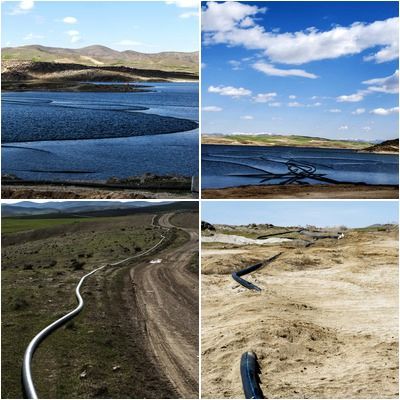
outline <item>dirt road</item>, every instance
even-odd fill
[[[303,249],[289,248],[278,245],[269,247],[247,246],[232,253],[221,247],[221,253],[214,247],[204,254],[202,261],[202,395],[206,398],[243,398],[239,367],[242,352],[253,350],[258,355],[261,368],[261,386],[267,398],[398,398],[398,284],[397,231],[386,232],[351,232],[341,241],[329,239],[320,240],[313,246]],[[256,259],[266,259],[281,250],[283,254],[270,265],[248,276],[248,280],[263,289],[259,294],[238,286],[231,278],[228,271],[249,265]]]
[[[143,344],[143,351],[153,356],[155,363],[171,384],[175,392],[176,396],[186,398],[198,398],[198,276],[188,269],[188,264],[198,248],[198,233],[193,230],[181,228],[187,233],[187,241],[182,245],[175,248],[171,247],[157,254],[157,258],[162,259],[160,263],[150,264],[149,261],[141,263],[132,267],[129,274],[130,282],[125,282],[132,287],[135,298],[135,313],[141,321],[146,338]],[[174,228],[169,219],[172,215],[162,215],[159,220],[159,225],[166,228]]]
[[[81,318],[88,318],[98,320],[97,325],[111,320],[112,324],[106,334],[108,341],[119,341],[119,347],[125,349],[124,353],[114,356],[114,363],[123,369],[128,368],[125,374],[130,376],[129,382],[120,382],[120,389],[117,395],[109,390],[105,392],[103,386],[109,387],[108,382],[98,383],[96,397],[118,398],[198,398],[198,326],[199,322],[198,305],[198,275],[190,271],[188,265],[193,255],[198,249],[198,231],[182,228],[178,228],[181,232],[179,243],[174,242],[163,249],[141,260],[136,260],[124,267],[105,269],[103,273],[96,276],[86,288],[93,296]],[[163,215],[154,225],[160,225],[158,235],[173,227],[169,220],[171,215]],[[158,259],[162,262],[153,264],[149,262]],[[118,371],[113,377],[118,380]]]

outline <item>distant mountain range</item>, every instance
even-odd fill
[[[49,47],[38,45],[28,45],[17,47],[6,47],[2,49],[2,61],[22,61],[68,63],[69,64],[73,63],[90,66],[124,66],[141,69],[152,69],[170,71],[176,71],[198,73],[198,66],[199,56],[198,52],[174,52],[144,53],[128,50],[122,52],[100,45],[94,45],[77,49],[73,49],[53,47]]]
[[[14,204],[5,204],[3,203],[1,208],[3,217],[31,216],[35,215],[56,214],[71,214],[85,212],[89,212],[111,210],[121,210],[125,209],[149,207],[151,206],[168,204],[171,202],[163,202],[155,203],[143,201],[132,201],[128,202],[112,201],[70,201],[56,202],[52,201],[40,203],[28,201],[22,201]]]

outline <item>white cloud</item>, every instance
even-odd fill
[[[397,94],[399,91],[399,73],[397,69],[394,74],[387,77],[381,78],[377,78],[364,81],[362,83],[366,85],[373,85],[364,90],[359,90],[355,93],[350,95],[343,95],[336,98],[337,102],[359,102],[363,100],[365,96],[377,92],[391,94]]]
[[[366,126],[362,127],[362,130],[368,132],[372,129],[370,126]]]
[[[385,77],[381,78],[377,78],[364,81],[361,83],[368,85],[373,85],[368,87],[368,90],[374,92],[380,92],[384,93],[395,94],[399,93],[399,72],[397,69],[392,75]]]
[[[398,58],[398,43],[396,47],[396,45],[391,45],[384,47],[376,53],[374,54],[370,54],[369,56],[365,56],[364,59],[366,61],[374,61],[377,63],[381,63],[394,60],[394,59]]]
[[[317,75],[310,73],[300,69],[281,69],[277,68],[270,64],[262,62],[258,62],[252,65],[253,68],[266,74],[272,76],[278,76],[282,77],[293,76],[301,77],[313,79],[317,78]]]
[[[70,30],[66,32],[67,34],[70,38],[70,42],[73,43],[79,42],[81,40],[80,33],[79,31],[75,30]]]
[[[288,105],[290,107],[299,107],[303,106],[301,103],[297,102],[289,102]]]
[[[34,1],[32,0],[23,0],[18,3],[18,5],[8,14],[12,15],[25,14],[29,12],[33,9],[34,5]]]
[[[277,95],[277,93],[275,92],[272,92],[268,93],[260,93],[253,97],[253,100],[258,103],[266,103],[272,101]]]
[[[64,18],[63,17],[63,22],[67,24],[76,24],[78,22],[77,18],[69,16]]]
[[[272,107],[280,107],[281,105],[281,103],[279,102],[272,102],[267,104],[269,105],[267,106]]]
[[[253,120],[254,118],[253,116],[249,115],[246,115],[239,117],[244,120]]]
[[[236,88],[231,86],[225,86],[219,85],[221,86],[211,86],[208,88],[208,92],[212,93],[216,93],[221,95],[224,96],[229,96],[234,98],[238,98],[242,96],[247,96],[251,95],[252,91],[241,87],[240,88]]]
[[[334,108],[336,109],[329,109],[328,111],[331,113],[341,113],[342,110],[340,109]]]
[[[23,10],[31,10],[34,6],[34,1],[32,0],[23,0],[19,3],[19,7]]]
[[[208,112],[219,112],[223,110],[221,107],[215,106],[206,106],[202,108],[203,111]]]
[[[391,108],[387,108],[389,109],[381,108],[376,108],[370,112],[376,115],[385,116],[392,114],[400,112],[399,111],[399,107],[395,107]]]
[[[349,95],[342,95],[336,98],[337,101],[340,102],[359,102],[363,100],[366,93],[368,92],[362,91],[357,91],[359,92]]]
[[[186,12],[179,15],[179,17],[183,19],[187,19],[193,17],[197,17],[199,16],[199,12],[195,11],[193,12]]]
[[[291,98],[292,100],[296,99],[296,96],[294,95],[290,95],[288,96],[290,100]]]
[[[36,39],[43,39],[44,37],[43,35],[39,35],[31,33],[27,34],[24,38],[23,36],[23,40],[28,41],[30,41]]]
[[[361,115],[361,114],[365,113],[366,109],[365,111],[365,108],[357,108],[356,110],[351,113],[354,115]]]
[[[176,5],[177,7],[186,8],[198,8],[199,6],[199,1],[197,0],[170,0],[166,1],[166,4]]]
[[[241,62],[236,60],[229,60],[228,63],[229,64],[231,65],[233,70],[240,70],[241,68]]]
[[[202,62],[201,64],[201,68],[203,69],[206,68],[207,64]]]
[[[207,32],[211,31],[218,32],[227,32],[231,31],[237,27],[245,28],[249,26],[249,21],[252,21],[251,17],[260,12],[265,12],[265,8],[261,9],[256,6],[247,5],[239,2],[227,2],[223,3],[211,2],[207,2],[207,11],[203,11],[201,20],[203,31]],[[244,25],[240,26],[244,23]]]
[[[343,125],[339,127],[339,130],[347,130],[350,128],[346,125]]]
[[[326,31],[320,31],[313,27],[293,33],[288,32],[282,33],[270,31],[266,31],[264,27],[256,23],[256,15],[265,12],[265,8],[234,2],[217,3],[209,2],[202,18],[205,44],[226,44],[230,46],[241,46],[247,49],[260,50],[273,62],[298,65],[314,61],[326,59],[333,59],[344,56],[358,54],[368,49],[375,52],[366,57],[367,61],[383,62],[392,60],[397,58],[399,45],[398,32],[398,18],[396,17],[370,23],[356,22],[346,27],[336,26]]]

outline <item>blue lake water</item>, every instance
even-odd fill
[[[360,182],[379,185],[387,184],[398,185],[398,155],[363,153],[352,150],[284,147],[249,146],[215,145],[202,145],[202,188],[221,188],[248,185],[294,183],[297,178],[297,183],[304,183],[313,184],[329,182],[319,180],[318,177],[336,180],[342,182]]]
[[[101,180],[114,176],[123,178],[150,172],[159,175],[198,175],[198,83],[153,83],[148,85],[151,92],[135,93],[89,92],[84,93],[62,92],[24,92],[2,93],[2,172],[13,174],[23,179],[44,180]]]

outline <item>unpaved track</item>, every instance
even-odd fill
[[[134,266],[130,270],[130,282],[125,282],[131,285],[135,296],[136,319],[141,319],[147,336],[147,341],[143,342],[144,350],[155,358],[157,366],[166,376],[174,388],[178,397],[189,398],[198,398],[198,276],[188,270],[187,266],[198,247],[198,233],[193,230],[180,228],[189,233],[189,240],[178,248],[168,248],[156,254],[163,261],[159,264],[151,264],[147,261]],[[171,214],[160,216],[159,225],[166,228],[174,227],[169,220]]]

